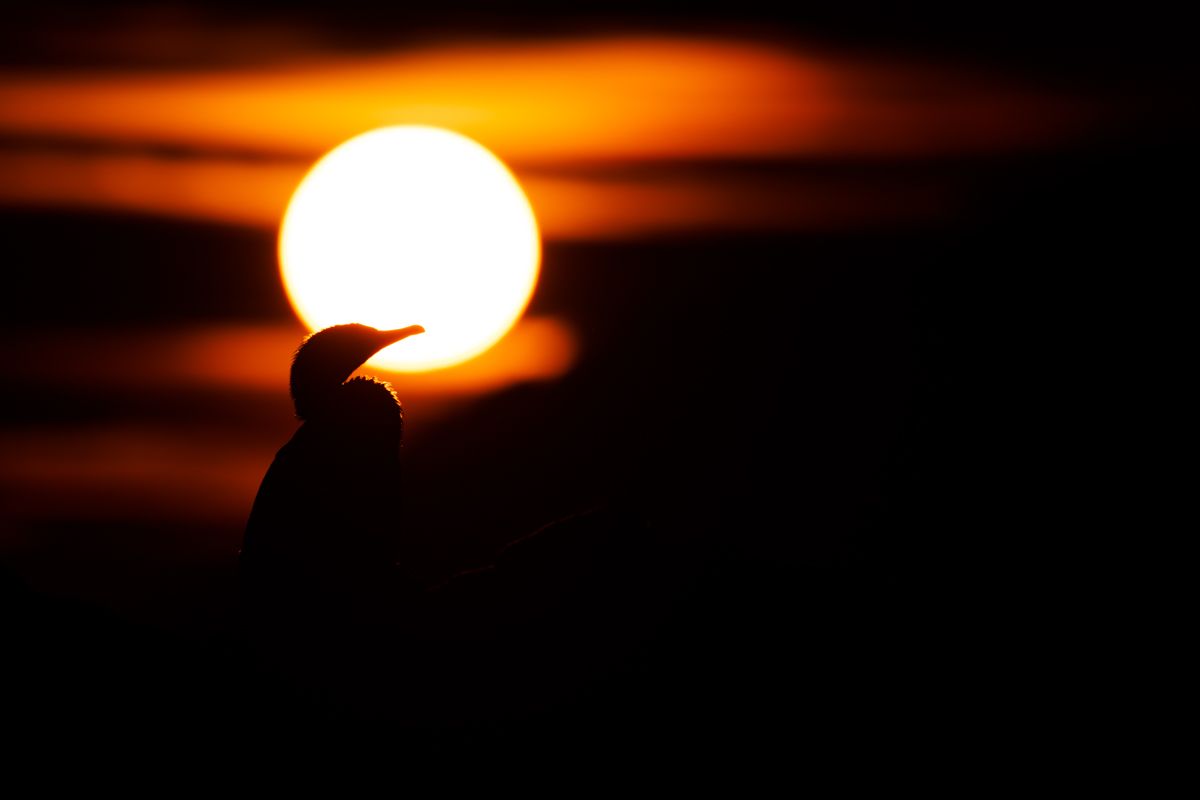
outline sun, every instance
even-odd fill
[[[538,226],[529,201],[509,169],[488,149],[466,136],[436,127],[408,125],[379,128],[354,137],[325,154],[304,177],[291,198],[279,231],[279,256],[283,282],[295,311],[310,330],[353,321],[386,330],[420,323],[427,332],[380,351],[368,364],[405,373],[444,368],[473,358],[500,340],[521,317],[533,294],[539,271],[541,250]]]

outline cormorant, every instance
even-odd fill
[[[384,347],[425,330],[419,325],[384,332],[359,323],[331,326],[308,336],[297,349],[291,366],[290,390],[301,426],[277,454],[261,483],[246,526],[240,561],[244,594],[253,609],[288,616],[344,614],[349,605],[365,608],[383,592],[393,592],[397,584],[397,528],[394,515],[399,505],[400,479],[399,450],[403,432],[403,410],[389,384],[370,377],[348,378],[363,362]]]
[[[244,620],[255,651],[269,669],[363,713],[388,709],[413,720],[460,721],[531,712],[569,697],[626,659],[661,620],[669,584],[653,532],[638,515],[602,508],[557,520],[505,546],[487,567],[463,571],[430,588],[414,577],[422,569],[407,569],[395,512],[401,506],[399,449],[403,432],[403,411],[388,383],[349,375],[377,350],[423,330],[419,325],[388,332],[350,323],[327,328],[309,336],[296,351],[291,370],[291,392],[301,426],[278,453],[262,481],[247,524],[241,557]]]

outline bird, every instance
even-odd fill
[[[572,697],[629,658],[661,621],[669,585],[654,532],[638,514],[604,505],[554,520],[506,544],[485,565],[454,572],[445,580],[426,583],[404,558],[404,539],[393,512],[402,506],[400,450],[404,427],[403,408],[390,384],[371,377],[350,377],[375,351],[425,330],[419,325],[384,331],[354,323],[325,328],[304,339],[291,364],[290,389],[300,426],[275,457],[262,480],[247,522],[240,557],[243,617],[256,660],[312,694],[331,697],[354,714],[396,713],[397,718],[427,722],[487,721],[548,708]]]
[[[401,492],[400,447],[403,435],[403,408],[390,384],[370,376],[350,377],[366,360],[384,347],[425,331],[419,324],[387,331],[356,323],[329,326],[307,336],[295,351],[290,368],[290,393],[300,426],[274,457],[259,486],[244,532],[239,564],[243,597],[257,613],[298,618],[346,612],[347,605],[373,601],[372,591],[393,592],[403,571],[396,569],[397,533],[395,519]]]

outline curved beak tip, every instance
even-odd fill
[[[425,332],[424,326],[418,325],[413,325],[404,328],[391,330],[380,331],[381,339],[388,344],[397,342],[409,336],[419,334]]]

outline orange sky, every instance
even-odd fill
[[[111,208],[265,227],[276,226],[289,194],[312,161],[345,139],[376,126],[404,123],[441,125],[472,136],[511,164],[529,193],[547,238],[608,238],[700,227],[790,228],[860,221],[895,207],[914,213],[938,203],[923,195],[865,199],[859,214],[829,215],[818,202],[779,201],[796,186],[720,179],[699,171],[623,178],[603,175],[606,165],[702,164],[716,160],[898,159],[979,155],[1055,144],[1080,130],[1080,109],[1024,88],[925,66],[859,62],[749,41],[633,36],[555,41],[453,44],[371,55],[320,54],[265,65],[164,71],[0,73],[1,203]]]

